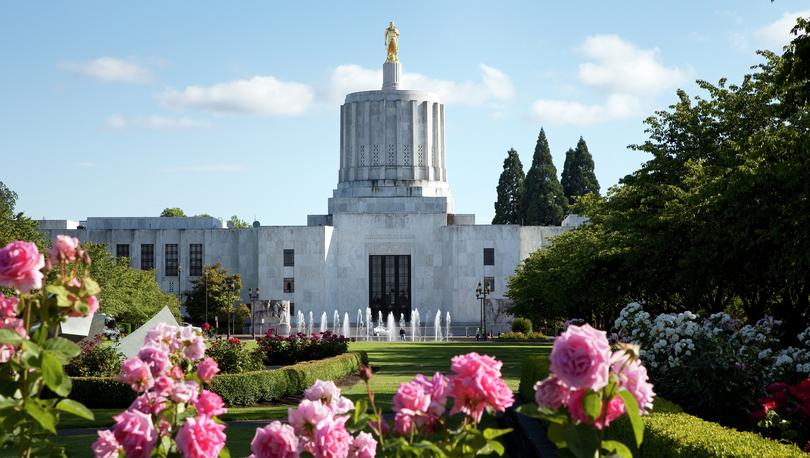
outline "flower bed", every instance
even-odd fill
[[[651,414],[642,417],[645,427],[644,441],[639,449],[633,451],[633,457],[688,457],[703,458],[728,456],[795,457],[807,457],[797,447],[779,443],[749,432],[742,432],[713,423],[685,413],[677,405],[656,396]],[[534,384],[548,375],[549,363],[547,355],[527,358],[521,375],[519,392],[522,399],[527,402],[533,402],[535,395]],[[632,444],[633,432],[627,419],[619,419],[608,436],[627,444]]]
[[[271,328],[265,335],[257,340],[257,344],[264,354],[264,362],[269,365],[279,365],[292,364],[302,361],[307,361],[321,359],[342,354],[348,351],[348,338],[334,334],[329,331],[309,335],[302,333],[292,334],[286,337],[278,335]]]
[[[207,341],[206,355],[214,359],[217,363],[221,373],[228,374],[264,370],[264,354],[260,348],[248,349],[247,346],[236,337],[231,337],[227,339],[218,338]]]
[[[541,332],[530,332],[526,333],[522,332],[506,332],[497,336],[498,340],[511,341],[547,341],[548,337]]]

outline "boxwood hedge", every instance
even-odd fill
[[[756,456],[760,458],[769,457],[807,457],[797,447],[770,440],[751,432],[743,432],[701,419],[683,412],[680,407],[660,397],[656,397],[653,410],[650,414],[642,417],[645,425],[644,440],[639,450],[633,449],[633,457],[680,458],[702,458]],[[521,374],[519,393],[522,399],[527,402],[534,402],[534,384],[548,375],[549,363],[547,356],[532,356],[526,360]],[[608,437],[633,446],[632,432],[627,418],[623,417],[608,431]]]
[[[210,384],[210,389],[220,395],[228,406],[250,405],[277,400],[286,396],[301,394],[307,388],[317,379],[334,380],[351,374],[357,371],[361,364],[368,364],[366,352],[350,352],[341,355],[321,360],[303,362],[273,370],[265,370],[235,374],[221,374],[214,377]],[[90,408],[126,408],[135,399],[135,394],[128,386],[109,377],[72,377],[73,385],[70,398],[81,402]]]

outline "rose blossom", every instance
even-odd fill
[[[155,383],[148,366],[139,358],[128,358],[122,365],[118,380],[126,384],[130,385],[133,390],[137,392],[141,392],[151,388]]]
[[[377,442],[370,433],[364,432],[360,432],[353,440],[350,446],[349,454],[349,458],[374,458],[376,454],[376,450]]]
[[[613,372],[617,374],[619,382],[618,383],[619,388],[624,388],[633,395],[638,405],[640,414],[645,414],[652,410],[654,395],[653,386],[649,381],[646,369],[639,360],[628,360],[622,361],[614,357]]]
[[[95,458],[118,458],[119,454],[120,446],[111,430],[99,430],[97,433],[99,438],[92,444],[91,448],[93,451]]]
[[[257,428],[253,439],[251,443],[251,454],[249,458],[294,458],[298,457],[298,452],[299,442],[298,438],[290,425],[283,424],[278,421],[274,421],[263,428]]]
[[[450,386],[450,392],[455,399],[451,414],[462,412],[470,416],[474,421],[479,422],[484,410],[488,408],[497,411],[503,411],[514,403],[514,397],[512,392],[502,379],[500,369],[503,363],[491,357],[473,352],[465,355],[457,355],[451,359],[451,369],[454,373]]]
[[[166,351],[162,349],[153,347],[144,347],[139,351],[137,355],[149,369],[153,377],[157,377],[162,374],[168,362],[168,355]]]
[[[0,293],[0,319],[7,318],[15,318],[18,312],[17,309],[19,303],[19,299],[13,296],[7,297]]]
[[[623,401],[620,396],[616,395],[612,397],[608,404],[606,411],[602,407],[602,413],[598,419],[594,422],[587,414],[584,409],[583,400],[589,390],[581,389],[572,392],[567,403],[568,410],[571,418],[581,423],[589,425],[593,425],[598,429],[609,426],[611,422],[620,417],[625,411],[625,406]]]
[[[536,402],[540,407],[544,407],[552,409],[557,409],[562,405],[567,403],[570,394],[570,390],[553,375],[536,383],[534,387],[536,392],[535,397]]]
[[[298,408],[290,408],[288,411],[288,421],[298,435],[310,435],[314,429],[318,428],[320,423],[333,416],[331,411],[319,401],[312,401],[305,399],[299,403]]]
[[[57,264],[61,261],[73,262],[76,258],[77,250],[79,247],[79,241],[77,238],[64,235],[57,235],[48,253],[48,257],[52,264]]]
[[[207,390],[203,390],[193,402],[198,414],[212,417],[220,415],[227,412],[223,401],[219,395]]]
[[[340,389],[335,384],[333,381],[323,381],[318,379],[308,388],[304,392],[304,397],[312,401],[319,400],[325,405],[329,405],[333,399],[340,397],[341,393]]]
[[[159,395],[153,391],[149,391],[142,394],[133,401],[129,408],[131,410],[136,410],[148,414],[156,415],[163,411],[167,407],[166,402],[167,401],[165,397]]]
[[[186,403],[197,399],[199,391],[199,387],[197,383],[193,381],[177,382],[171,393],[170,398],[174,401],[180,403]]]
[[[40,254],[35,244],[30,242],[19,241],[15,241],[10,243],[0,250],[0,286],[5,286],[14,288],[21,292],[27,292],[31,290],[41,288],[42,284],[43,274],[39,271],[45,266],[44,256]]]
[[[332,417],[323,421],[316,430],[310,445],[311,449],[309,450],[315,458],[345,458],[348,454],[350,446],[352,442],[352,437],[345,428],[345,423],[349,417]]]
[[[572,389],[582,389],[586,388],[597,392],[608,384],[609,362],[611,357],[610,346],[605,332],[594,329],[589,324],[581,326],[572,325],[563,333],[555,339],[550,358],[550,371],[558,377],[561,381]]]
[[[128,458],[144,458],[149,457],[152,449],[154,447],[157,434],[153,424],[151,416],[142,412],[134,410],[127,410],[113,417],[116,422],[113,431],[115,438],[123,448]]]
[[[183,356],[188,359],[195,360],[199,360],[203,359],[205,352],[205,346],[204,339],[198,335],[197,337],[189,341],[183,341],[184,348],[183,349]]]
[[[415,380],[405,383],[401,383],[392,401],[393,406],[392,410],[397,413],[402,413],[410,416],[425,415],[430,405],[430,395],[426,393],[422,384]]]
[[[225,425],[219,424],[215,422],[210,418],[204,415],[199,417],[188,417],[176,436],[177,447],[182,453],[185,458],[214,458],[218,457],[220,452],[225,446],[226,436],[224,432]]]
[[[160,323],[155,327],[149,330],[144,340],[144,344],[147,346],[155,346],[163,349],[169,352],[179,349],[183,344],[177,339],[178,327],[164,323]]]
[[[418,373],[414,380],[422,385],[426,393],[430,395],[430,405],[427,411],[432,415],[438,417],[443,415],[446,409],[446,403],[449,392],[449,379],[437,371],[431,380]]]
[[[212,358],[208,357],[198,364],[197,373],[203,382],[208,382],[219,372],[219,368],[217,362]]]
[[[395,415],[394,422],[394,432],[400,435],[408,435],[411,431],[414,426],[413,416],[409,415],[400,412]]]

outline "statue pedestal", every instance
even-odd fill
[[[382,90],[395,90],[399,89],[399,87],[401,76],[401,64],[398,62],[385,62],[383,69],[383,83]]]

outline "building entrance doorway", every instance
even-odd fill
[[[369,306],[376,319],[378,312],[382,312],[383,319],[387,319],[388,312],[393,312],[396,320],[400,319],[400,314],[404,315],[406,321],[410,321],[411,303],[411,255],[369,255]]]

